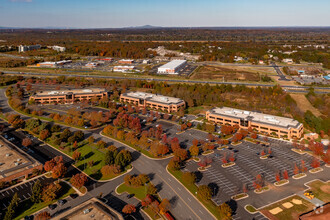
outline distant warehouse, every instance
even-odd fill
[[[153,109],[160,110],[171,113],[172,112],[177,112],[181,109],[185,109],[185,103],[182,99],[171,97],[160,95],[148,93],[140,92],[130,92],[122,94],[121,93],[120,100],[121,102],[128,103],[141,107],[145,107]]]
[[[158,68],[158,73],[161,74],[178,74],[179,71],[186,66],[187,62],[186,60],[174,60]]]
[[[303,125],[296,120],[289,118],[282,117],[265,114],[257,112],[241,110],[232,108],[224,107],[212,109],[206,112],[206,116],[207,120],[208,120],[221,125],[230,125],[232,126],[237,125],[241,128],[246,129],[250,128],[264,134],[274,135],[279,137],[290,138],[301,138],[303,134]]]

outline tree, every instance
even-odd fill
[[[280,173],[278,172],[277,171],[275,178],[278,183],[281,179]]]
[[[41,180],[38,180],[33,184],[32,191],[31,201],[35,203],[39,203],[41,200],[43,187],[40,181]]]
[[[45,162],[44,168],[46,172],[52,171],[56,164],[56,163],[52,158],[52,160]]]
[[[263,177],[262,177],[259,173],[256,177],[254,182],[253,183],[254,188],[258,190],[263,187],[264,183]]]
[[[201,199],[206,200],[210,200],[212,197],[212,191],[210,187],[206,185],[201,185],[198,187],[197,194]]]
[[[30,138],[25,138],[22,140],[22,144],[24,147],[28,147],[33,144],[32,143],[32,142]]]
[[[4,220],[12,220],[14,216],[15,212],[16,207],[17,209],[18,203],[18,198],[19,200],[17,193],[15,193],[8,207],[7,208],[6,215],[5,213]]]
[[[52,183],[50,184],[46,187],[44,187],[42,195],[42,199],[44,202],[48,202],[52,201],[57,198],[59,191],[60,193],[61,188],[62,188],[60,184],[56,183]]]
[[[168,199],[164,198],[166,199],[163,199],[159,206],[159,209],[164,213],[168,211],[169,211],[169,210],[171,206],[171,205]]]
[[[194,173],[190,172],[184,172],[182,175],[182,181],[188,184],[194,184],[196,180],[196,175]]]
[[[87,181],[88,181],[87,176],[82,173],[79,173],[77,174],[71,177],[73,178],[70,179],[70,183],[75,187],[79,189],[83,186],[84,186]]]
[[[305,161],[303,160],[301,160],[301,172],[306,172],[307,171],[307,167],[305,165]]]
[[[104,161],[105,165],[110,165],[115,163],[115,159],[117,155],[117,149],[115,150],[109,150],[109,147],[105,154]]]
[[[51,219],[51,216],[49,212],[44,211],[39,213],[35,216],[34,220],[35,219],[36,220],[46,220]]]
[[[198,149],[197,145],[194,145],[190,147],[189,150],[191,156],[195,156],[195,157],[199,155],[199,147]]]
[[[182,161],[186,160],[188,156],[187,151],[185,149],[179,148],[177,149],[173,152],[173,155],[178,158]]]
[[[180,163],[179,163],[178,159],[173,157],[169,162],[168,167],[170,170],[179,170],[181,167]]]
[[[293,169],[294,174],[298,174],[300,171],[300,170],[296,163],[294,165],[294,171]]]
[[[41,140],[45,140],[46,138],[50,137],[50,133],[48,129],[45,129],[41,131],[39,135],[39,136]]]
[[[72,155],[73,160],[78,161],[80,159],[81,155],[81,153],[77,150],[75,150]]]
[[[251,138],[256,139],[258,138],[256,137],[258,137],[256,133],[252,133],[251,136]]]
[[[149,183],[147,189],[147,194],[154,195],[156,195],[158,191],[156,187],[151,183]]]
[[[100,140],[101,141],[98,141],[96,145],[97,145],[97,147],[102,149],[106,147],[106,143],[104,141]]]
[[[59,163],[53,168],[52,173],[52,178],[56,179],[64,176],[67,170],[67,169],[63,163],[61,163],[63,162]]]
[[[232,214],[232,210],[231,207],[226,203],[222,203],[224,204],[221,204],[218,208],[220,216],[220,219],[227,220],[233,219],[231,218]]]
[[[101,168],[101,172],[104,177],[107,177],[111,175],[119,174],[121,171],[121,170],[120,166],[113,164],[111,165],[106,165]]]
[[[325,154],[321,156],[321,158],[326,164],[330,164],[330,150],[329,147]]]
[[[283,173],[283,178],[287,180],[289,179],[288,171],[286,170],[284,170]]]
[[[194,146],[198,146],[199,142],[197,139],[193,139],[192,143]]]
[[[121,150],[118,154],[115,159],[115,164],[119,166],[123,169],[125,167],[131,162],[132,158],[131,153],[127,150]]]
[[[91,135],[88,139],[88,143],[91,144],[93,144],[95,140],[96,139],[92,136]]]
[[[124,206],[122,210],[122,212],[126,214],[130,214],[136,212],[136,209],[134,205],[128,204]]]

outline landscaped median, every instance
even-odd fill
[[[281,186],[285,185],[289,183],[289,180],[285,179],[278,181],[273,184],[276,186]]]
[[[323,168],[319,167],[309,170],[310,173],[317,173],[323,171]]]
[[[292,175],[292,178],[297,180],[298,179],[299,179],[303,178],[307,176],[306,173],[298,173],[299,174],[295,174],[293,177]]]
[[[194,184],[188,184],[183,181],[182,180],[182,176],[183,172],[180,170],[175,171],[170,169],[167,166],[167,171],[181,183],[193,196],[197,198],[200,203],[217,219],[221,219],[221,217],[219,213],[218,208],[212,201],[213,200],[205,200],[199,197],[197,194],[198,187]]]

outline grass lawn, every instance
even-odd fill
[[[246,208],[249,212],[253,213],[257,211],[258,210],[254,209],[256,208],[251,205],[247,205]]]
[[[317,180],[316,180],[312,182],[307,185],[310,186],[312,191],[316,198],[317,198],[321,200],[326,203],[329,202],[330,202],[330,183],[325,183],[321,181]]]
[[[137,199],[142,200],[146,197],[147,193],[147,187],[145,186],[137,187],[133,187],[127,186],[127,185],[123,183],[117,189],[117,193],[121,193],[119,194],[126,192],[130,194],[134,194]],[[152,208],[148,207],[144,207],[143,210],[153,219],[157,219],[161,218]]]
[[[274,215],[276,218],[281,220],[298,219],[298,218],[299,215],[310,210],[314,207],[313,204],[305,200],[300,197],[295,195],[286,199],[266,207],[262,210],[266,210],[268,211],[273,209],[277,207],[281,208],[284,211],[277,213],[279,214]],[[289,202],[293,204],[293,207],[289,208],[285,208],[282,204],[288,202]],[[291,201],[294,199],[296,199],[302,201],[302,204],[295,204]]]
[[[194,184],[187,184],[183,182],[182,181],[182,171],[173,171],[169,169],[167,170],[178,180],[194,195],[198,198],[198,199],[217,219],[220,219],[220,217],[217,206],[210,200],[211,201],[206,201],[202,199],[197,196],[196,195],[197,189],[198,189],[196,185]]]
[[[20,203],[16,209],[15,214],[16,214],[14,219],[21,219],[38,211],[46,207],[50,204],[51,204],[58,200],[56,200],[49,202],[45,203],[43,202],[35,204],[29,199]],[[63,199],[70,195],[70,194],[75,193],[75,190],[74,190],[67,184],[63,182],[59,182],[62,186],[61,194],[58,199]]]
[[[93,178],[97,180],[108,180],[113,178],[126,172],[131,166],[129,165],[125,170],[125,171],[117,175],[107,176],[109,177],[103,177],[100,171],[101,169],[104,165],[103,158],[104,160],[104,152],[96,148],[94,144],[90,144],[85,140],[83,141],[78,143],[78,147],[77,150],[81,153],[81,157],[82,159],[75,163],[75,166],[82,170],[83,171],[88,175]],[[54,147],[64,153],[72,157],[73,151],[70,150],[70,144],[69,144],[63,149],[56,145],[48,138],[46,142],[50,144]],[[94,163],[92,167],[88,167],[88,162],[90,161],[94,161]]]

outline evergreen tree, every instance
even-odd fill
[[[18,203],[18,197],[17,193],[15,193],[11,201],[11,202],[7,208],[7,211],[4,217],[4,220],[12,220],[14,216],[15,212],[16,207],[17,209]]]
[[[40,181],[41,180],[37,180],[34,184],[32,188],[32,192],[31,201],[35,203],[39,203],[41,200],[42,193],[43,187]]]

